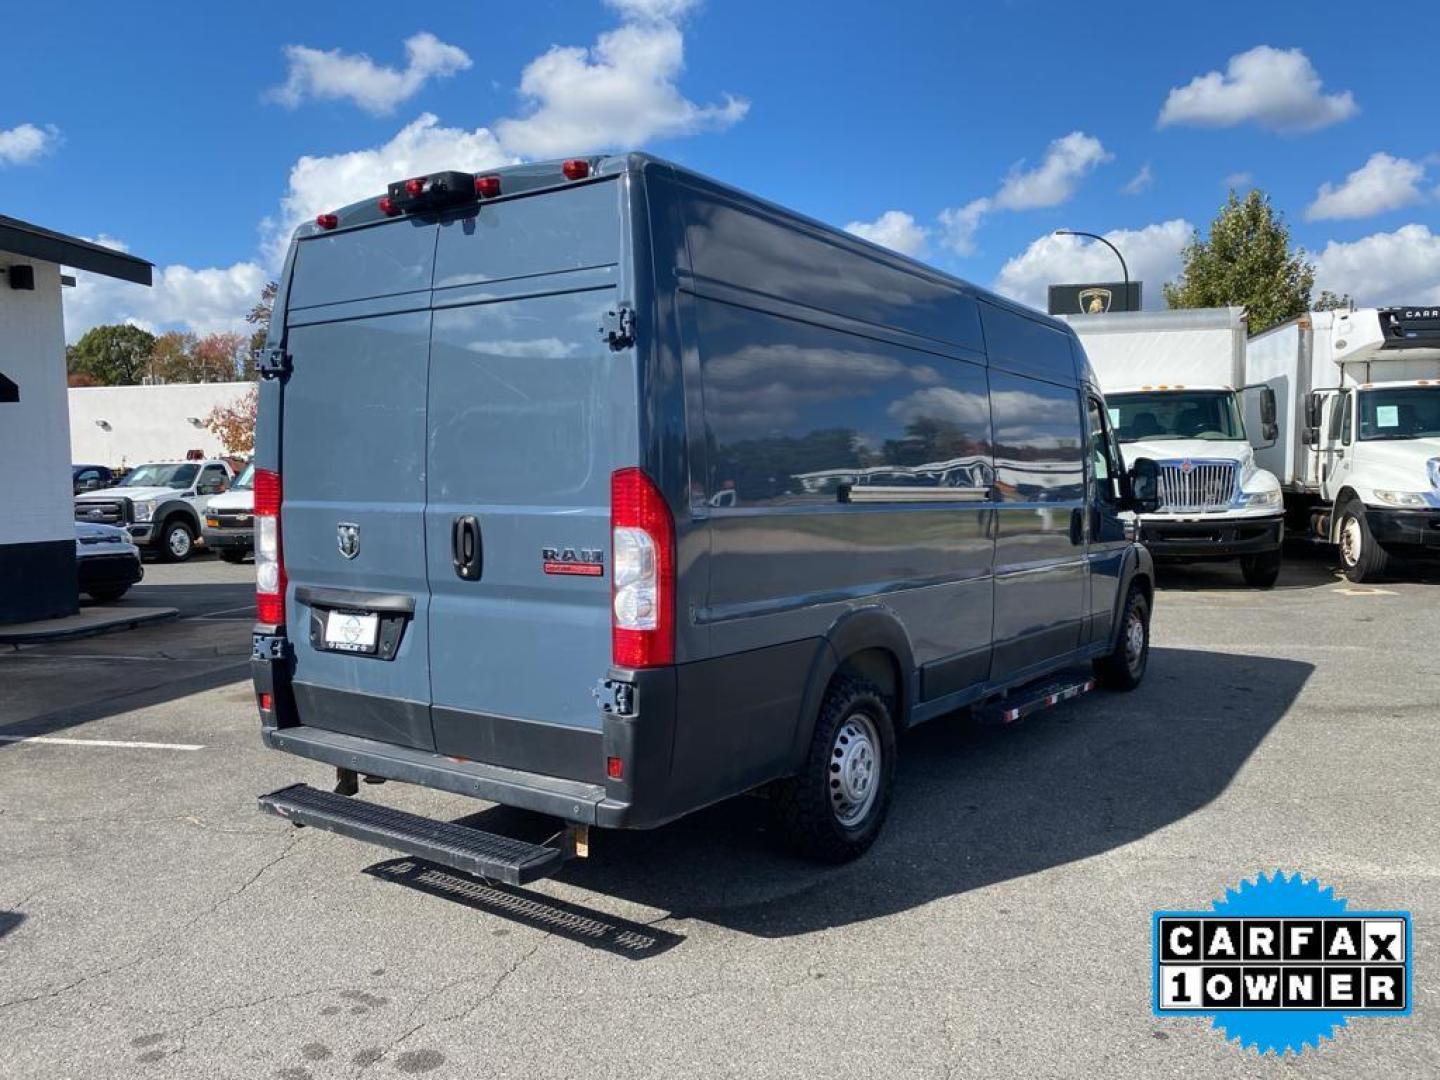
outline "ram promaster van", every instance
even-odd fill
[[[1160,468],[1161,507],[1140,519],[1140,538],[1157,559],[1184,561],[1238,560],[1246,584],[1263,588],[1275,585],[1281,566],[1285,514],[1277,476],[1257,465],[1257,454],[1277,441],[1276,396],[1271,386],[1245,386],[1246,314],[1242,306],[1063,316],[1076,330],[1104,392],[1111,422],[1125,455],[1152,457]]]
[[[1279,397],[1280,438],[1273,448],[1261,454],[1261,462],[1281,477],[1291,530],[1337,544],[1344,573],[1354,582],[1372,581],[1387,574],[1391,557],[1440,557],[1440,306],[1313,312],[1250,339],[1246,355],[1249,378],[1272,386]]]
[[[1149,461],[1124,474],[1099,390],[1069,327],[850,236],[656,159],[623,155],[411,178],[299,229],[286,260],[263,364],[254,480],[258,609],[253,677],[267,746],[336,767],[335,792],[298,784],[261,798],[264,810],[501,881],[523,883],[589,850],[591,827],[647,828],[754,788],[768,793],[780,831],[800,852],[833,862],[858,855],[872,842],[888,810],[900,729],[969,705],[1004,721],[1102,683],[1128,690],[1146,671],[1153,572],[1148,554],[1128,539],[1120,513],[1154,505],[1157,472]],[[404,781],[540,812],[558,819],[553,842],[536,845],[356,799],[357,776]]]

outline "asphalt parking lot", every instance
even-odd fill
[[[885,835],[866,859],[836,870],[794,862],[772,844],[760,799],[741,798],[650,834],[596,834],[591,857],[528,891],[494,887],[256,813],[255,796],[297,780],[326,785],[326,769],[261,748],[247,678],[251,567],[206,560],[151,568],[129,602],[180,607],[180,620],[109,636],[0,653],[0,1015],[5,1077],[628,1077],[1428,1077],[1440,1074],[1436,925],[1440,925],[1440,661],[1433,646],[1440,576],[1363,588],[1337,579],[1324,556],[1291,559],[1275,592],[1250,592],[1229,567],[1175,570],[1162,577],[1149,678],[1134,695],[1095,694],[1004,731],[939,720],[905,738],[895,804]],[[1276,866],[1318,875],[1358,908],[1409,908],[1416,920],[1414,1017],[1355,1020],[1322,1049],[1283,1061],[1240,1051],[1199,1020],[1158,1019],[1150,1013],[1150,914],[1157,908],[1203,908],[1243,876]],[[391,784],[360,793],[417,812],[504,828],[538,824],[464,799]]]

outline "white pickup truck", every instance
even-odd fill
[[[1440,305],[1313,312],[1250,339],[1246,355],[1248,378],[1269,384],[1278,394],[1280,437],[1274,447],[1261,453],[1261,463],[1280,475],[1291,527],[1338,545],[1342,568],[1350,580],[1363,583],[1386,575],[1392,558],[1440,557]]]
[[[210,460],[148,463],[132,469],[117,486],[79,494],[74,498],[75,519],[80,522],[113,525],[126,529],[136,547],[152,549],[164,561],[177,562],[189,559],[202,532],[201,517],[210,499],[228,489],[236,475],[228,460]]]
[[[1264,589],[1274,585],[1279,575],[1284,534],[1284,509],[1279,481],[1256,456],[1276,441],[1276,398],[1272,387],[1245,385],[1246,314],[1242,307],[1063,316],[1077,331],[1104,392],[1111,423],[1127,461],[1143,456],[1155,460],[1160,470],[1161,508],[1139,518],[1139,537],[1157,560],[1188,561],[1238,559],[1246,584]]]

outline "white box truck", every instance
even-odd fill
[[[1273,445],[1276,437],[1276,395],[1270,387],[1245,385],[1246,315],[1243,307],[1217,308],[1063,316],[1077,331],[1104,393],[1111,424],[1127,458],[1149,457],[1160,466],[1162,504],[1158,512],[1139,517],[1139,537],[1157,559],[1180,561],[1238,559],[1246,582],[1255,587],[1272,587],[1280,571],[1285,515],[1278,478],[1257,462],[1257,450]]]
[[[1291,528],[1337,545],[1347,578],[1360,583],[1383,576],[1391,557],[1440,556],[1440,305],[1311,313],[1251,338],[1246,351],[1248,377],[1272,386],[1279,401],[1279,440],[1260,455],[1260,463],[1280,475]]]

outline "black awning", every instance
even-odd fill
[[[7,253],[68,266],[77,269],[148,286],[152,284],[152,264],[137,257],[0,214],[0,256]]]

